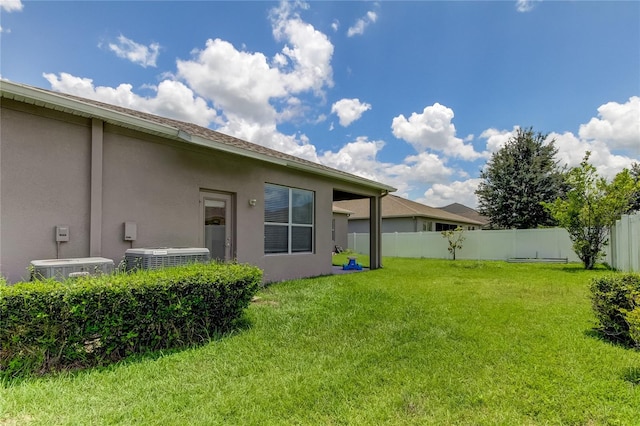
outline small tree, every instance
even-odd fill
[[[570,188],[564,198],[558,198],[552,203],[543,203],[560,225],[568,231],[573,245],[573,249],[584,265],[585,269],[592,269],[599,258],[603,255],[602,249],[608,242],[609,230],[620,216],[630,210],[632,198],[638,186],[634,181],[629,171],[625,169],[616,175],[611,184],[597,174],[594,166],[588,163],[590,152],[587,152],[580,166],[572,168],[567,175],[566,179]]]
[[[456,250],[462,249],[462,243],[466,237],[462,236],[464,231],[462,227],[459,226],[453,230],[448,230],[440,232],[448,241],[448,250],[452,255],[454,260],[456,260]]]

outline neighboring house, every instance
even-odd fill
[[[487,228],[489,224],[489,218],[480,214],[479,212],[471,208],[459,203],[453,203],[443,207],[439,207],[439,209],[461,216],[474,220],[481,223],[483,228]]]
[[[27,269],[32,260],[59,258],[103,257],[120,262],[129,248],[166,247],[208,247],[215,259],[253,264],[263,269],[265,282],[330,274],[334,241],[331,234],[333,201],[360,199],[372,208],[375,220],[371,223],[372,270],[381,263],[380,200],[392,187],[260,146],[192,124],[3,80],[0,84],[0,274],[12,282],[29,277]],[[68,227],[68,242],[56,242],[53,229],[61,225]]]
[[[459,226],[468,230],[479,229],[483,226],[481,222],[461,216],[390,194],[382,198],[382,233],[401,232],[417,232],[442,231],[455,228]],[[334,203],[334,207],[347,209],[353,212],[348,219],[348,233],[368,233],[370,213],[366,200],[348,200]]]
[[[354,212],[341,208],[334,205],[333,208],[332,231],[332,237],[334,248],[342,249],[346,249],[348,241],[347,235],[348,231],[348,220],[349,216]]]

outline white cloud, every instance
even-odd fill
[[[399,195],[421,186],[447,181],[454,172],[454,170],[446,166],[442,159],[435,154],[423,153],[406,157],[401,164],[386,163],[378,161],[377,156],[385,145],[383,141],[370,141],[366,136],[360,136],[354,141],[346,144],[336,152],[324,152],[319,158],[320,163],[335,168],[360,176],[388,184],[397,188]]]
[[[475,194],[476,189],[481,180],[476,178],[463,181],[455,181],[448,184],[435,184],[424,193],[424,197],[417,199],[417,201],[435,207],[442,207],[454,203],[460,203],[472,208],[477,208],[477,198]]]
[[[517,11],[522,13],[529,12],[535,7],[535,2],[538,1],[542,1],[540,0],[517,0],[516,3],[516,9]]]
[[[340,24],[338,20],[334,20],[331,25],[331,29],[332,28],[334,32],[337,32]]]
[[[115,88],[100,86],[94,86],[92,79],[76,77],[66,73],[59,74],[42,74],[49,82],[53,90],[59,91],[145,112],[166,116],[208,127],[211,123],[219,122],[216,111],[208,106],[205,100],[195,95],[192,90],[180,82],[168,80],[162,82],[155,88],[156,96],[149,98],[140,96],[134,93],[130,84],[122,84]]]
[[[376,157],[385,144],[383,141],[370,141],[367,137],[361,136],[354,141],[346,144],[337,152],[328,151],[323,153],[319,159],[320,163],[325,165],[331,167],[369,179],[375,180],[384,181],[385,169],[393,165],[379,162]]]
[[[579,131],[579,136],[583,139],[602,142],[608,145],[610,149],[619,150],[627,150],[632,154],[640,154],[640,97],[634,96],[623,104],[615,102],[610,102],[603,105],[598,108],[598,118],[593,118],[586,124],[581,125]]]
[[[339,118],[340,125],[347,127],[353,122],[361,118],[363,113],[371,109],[371,104],[360,102],[360,100],[356,98],[353,99],[341,99],[332,105],[331,112],[336,114]]]
[[[118,57],[126,59],[145,68],[149,66],[152,67],[156,67],[156,61],[159,54],[160,45],[157,43],[152,43],[148,46],[134,42],[123,35],[119,35],[117,43],[109,43],[108,48],[115,53]]]
[[[421,114],[413,112],[408,120],[402,114],[394,118],[392,122],[392,131],[395,137],[402,139],[410,143],[419,153],[429,149],[439,151],[450,157],[457,157],[467,160],[474,160],[480,158],[484,155],[476,152],[471,144],[465,144],[463,140],[457,137],[455,127],[452,122],[454,115],[453,110],[436,102],[433,106],[425,107]]]
[[[7,12],[21,11],[24,7],[23,3],[19,0],[0,0],[0,10]]]
[[[481,133],[480,138],[487,139],[486,146],[486,155],[487,159],[491,154],[496,152],[500,150],[506,143],[509,139],[515,136],[520,126],[515,125],[511,131],[507,130],[500,130],[492,128],[486,130]]]
[[[596,167],[598,174],[609,179],[611,179],[624,168],[628,168],[635,161],[639,159],[612,153],[606,143],[599,141],[590,141],[582,139],[570,132],[566,132],[562,134],[554,133],[549,133],[549,138],[555,139],[555,145],[558,149],[557,157],[561,166],[565,164],[570,167],[575,167],[579,165],[587,151],[591,152],[589,163]]]
[[[376,22],[377,18],[377,13],[373,11],[368,11],[365,16],[357,20],[355,24],[348,29],[347,34],[349,38],[355,35],[360,35],[364,34],[365,29],[371,24]]]
[[[274,100],[286,107],[290,107],[289,99],[305,92],[311,92],[318,96],[323,96],[323,88],[333,86],[331,62],[333,47],[327,37],[302,20],[292,10],[293,4],[285,2],[271,12],[274,37],[285,44],[280,53],[276,54],[271,62],[264,54],[259,52],[253,53],[237,50],[231,43],[218,39],[207,41],[204,49],[195,51],[192,60],[177,60],[178,77],[186,81],[188,85],[200,94],[213,102],[216,107],[222,109],[229,120],[236,120],[240,117],[248,122],[263,124],[268,127],[273,125],[278,118],[293,119],[291,111],[279,113],[273,105]],[[299,104],[294,107],[299,111],[305,111]]]

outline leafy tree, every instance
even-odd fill
[[[580,166],[572,168],[566,176],[569,189],[565,197],[556,199],[553,203],[544,203],[546,207],[563,228],[568,230],[573,245],[573,249],[584,264],[585,269],[593,269],[597,261],[603,254],[602,249],[608,242],[609,230],[622,215],[630,210],[633,194],[640,188],[627,168],[618,173],[610,183],[598,175],[594,166],[587,162],[591,152],[587,152]]]
[[[465,238],[463,235],[464,229],[458,226],[456,229],[443,231],[441,233],[448,241],[448,250],[452,255],[454,260],[456,260],[456,250],[462,249],[462,243]]]
[[[541,202],[551,202],[564,193],[564,185],[563,172],[555,159],[558,150],[555,146],[555,140],[547,141],[547,135],[534,132],[531,127],[527,129],[518,129],[516,135],[509,139],[503,148],[493,154],[480,176],[482,180],[476,191],[479,203],[479,212],[489,218],[492,227],[527,229],[542,226],[553,226],[557,224],[551,215],[542,207]]]

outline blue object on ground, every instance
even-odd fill
[[[354,257],[349,257],[349,259],[348,264],[344,265],[343,266],[343,270],[362,270],[362,266],[361,265],[356,263],[356,258]]]

